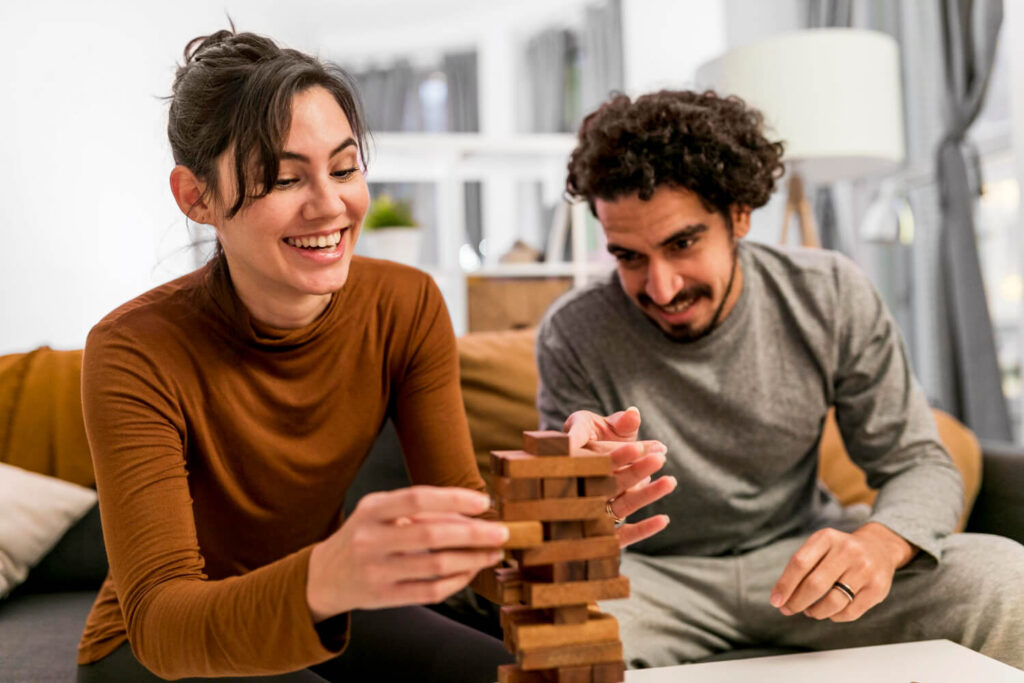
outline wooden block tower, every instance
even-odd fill
[[[517,656],[517,664],[498,667],[498,683],[618,683],[624,679],[623,653],[616,619],[597,610],[595,601],[629,596],[628,578],[619,576],[619,548],[612,519],[606,513],[605,502],[617,492],[610,457],[581,449],[570,453],[568,435],[554,431],[524,431],[524,451],[492,451],[491,463],[494,476],[494,496],[499,516],[509,527],[508,566],[482,571],[472,585],[479,594],[501,605],[501,619],[506,647]]]

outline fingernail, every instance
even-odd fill
[[[770,604],[775,608],[781,607],[782,603],[781,595],[776,593],[772,593],[770,597]]]
[[[786,616],[792,616],[793,612],[789,609],[786,607],[781,607],[780,610],[781,613]]]
[[[510,537],[510,531],[508,527],[500,524],[499,526],[500,530],[500,541],[503,543],[507,541]]]
[[[638,413],[639,413],[639,409],[635,406],[629,406],[626,410],[626,412],[632,411]]]

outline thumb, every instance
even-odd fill
[[[639,411],[634,405],[624,411],[620,411],[609,416],[607,419],[609,425],[619,437],[630,438],[635,439],[641,423],[641,419]]]

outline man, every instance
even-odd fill
[[[590,203],[618,263],[617,277],[562,298],[547,315],[537,337],[542,427],[568,430],[575,444],[594,439],[658,439],[668,447],[664,472],[678,481],[678,490],[645,508],[641,516],[668,515],[672,521],[665,531],[633,546],[623,557],[622,571],[632,579],[632,597],[606,606],[620,621],[630,666],[669,666],[733,648],[762,645],[823,649],[945,637],[1024,669],[1024,548],[1006,538],[952,533],[962,506],[962,482],[940,442],[926,400],[914,379],[895,324],[869,281],[850,261],[831,251],[773,248],[745,242],[751,211],[766,203],[782,170],[782,146],[764,138],[761,115],[733,97],[665,91],[637,98],[616,96],[585,119],[569,166],[568,191]],[[817,485],[817,449],[826,415],[832,406],[849,453],[880,493],[870,515],[851,516]],[[611,501],[609,511],[620,518],[634,513],[657,480]]]

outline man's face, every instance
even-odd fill
[[[707,210],[695,193],[685,189],[660,185],[649,200],[642,200],[635,194],[621,197],[613,201],[597,199],[595,205],[597,216],[604,229],[610,253],[616,257],[621,285],[633,302],[670,338],[684,342],[696,340],[707,334],[731,312],[742,287],[742,273],[736,260],[736,241],[749,231],[749,210],[734,206],[729,217]]]

